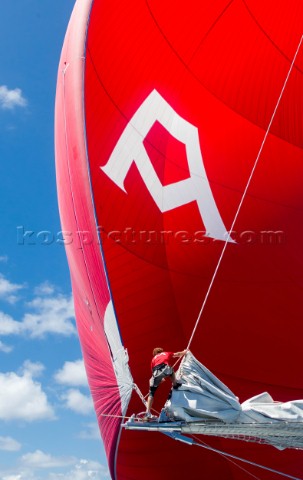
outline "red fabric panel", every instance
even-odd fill
[[[115,450],[121,422],[119,418],[105,417],[101,415],[121,415],[121,406],[120,395],[109,349],[103,326],[104,311],[110,299],[98,238],[90,189],[90,183],[87,165],[83,111],[83,59],[85,35],[91,0],[77,2],[66,36],[59,67],[56,103],[56,161],[57,183],[61,221],[67,244],[66,249],[71,275],[76,315],[77,326],[89,384],[95,407],[97,418],[111,470],[114,476],[114,466]]]
[[[185,348],[222,249],[221,241],[193,242],[195,232],[205,230],[195,202],[162,214],[151,197],[135,164],[130,168],[122,191],[99,167],[106,165],[115,146],[128,122],[152,90],[156,89],[181,117],[198,127],[204,163],[216,203],[227,229],[231,224],[302,33],[303,5],[299,0],[275,1],[212,1],[190,0],[186,2],[151,0],[146,2],[117,0],[105,1],[95,0],[89,26],[85,78],[85,99],[88,151],[98,223],[102,227],[104,255],[123,340],[129,351],[131,369],[135,380],[144,393],[148,392],[149,362],[152,349],[157,346],[176,351]],[[302,263],[302,183],[303,173],[302,150],[303,87],[302,74],[303,51],[301,50],[235,228],[234,238],[238,243],[229,245],[192,345],[193,353],[236,392],[242,400],[267,389],[278,401],[303,397],[301,369],[301,338],[295,332],[301,332]],[[117,470],[119,479],[188,478],[248,478],[247,474],[225,459],[197,448],[179,444],[157,434],[123,431],[119,444]],[[143,143],[163,186],[188,177],[184,147],[156,123]],[[301,455],[296,451],[279,452],[271,448],[211,439],[212,444],[293,475],[300,475],[303,465]],[[190,239],[175,238],[163,244],[155,239],[137,236],[139,231],[158,231],[188,232]],[[283,231],[281,243],[272,244],[262,231]],[[162,385],[155,398],[155,407],[159,409],[167,393]],[[143,409],[141,403],[133,398],[128,413]],[[274,478],[271,474],[247,468],[261,479]]]
[[[203,237],[204,225],[195,201],[161,214],[134,163],[129,170],[122,191],[102,170],[129,121],[154,88],[178,114],[197,128],[205,168],[215,202],[226,227],[230,227],[302,33],[303,5],[300,0],[189,0],[185,2],[169,0],[94,0],[89,22],[84,77],[85,118],[88,158],[96,220],[93,215],[87,168],[82,110],[82,67],[76,61],[69,66],[67,101],[63,101],[64,89],[59,80],[56,118],[59,199],[63,225],[65,229],[95,231],[95,221],[100,228],[105,264],[123,341],[129,352],[131,371],[142,392],[147,393],[151,352],[156,346],[178,352],[186,347],[223,246],[222,241]],[[236,243],[229,244],[191,347],[193,353],[243,400],[266,390],[277,400],[285,401],[303,397],[301,365],[303,258],[302,185],[303,53],[301,49],[290,78],[233,233]],[[118,444],[116,472],[119,480],[206,478],[210,480],[251,478],[246,471],[222,457],[199,448],[181,444],[157,433],[123,431],[117,443],[118,422],[111,420],[101,421],[100,412],[119,412],[119,399],[110,357],[102,328],[102,319],[109,296],[97,240],[94,235],[92,244],[81,249],[68,248],[80,337],[102,433],[112,472],[115,451]],[[163,186],[187,179],[189,174],[186,148],[156,121],[143,143],[153,167]],[[280,452],[270,447],[220,439],[202,439],[216,447],[295,476],[301,476],[303,464],[302,453],[295,451]],[[76,59],[75,43],[83,56],[84,36],[75,41],[77,30],[81,24],[83,36],[87,11],[75,13],[70,29],[75,35],[70,42],[68,36],[62,53]],[[154,406],[158,411],[168,395],[168,382],[157,390]],[[273,474],[245,466],[247,470],[263,480],[276,478]],[[142,410],[142,402],[133,396],[128,414]],[[66,150],[62,112],[65,107],[68,144]],[[271,240],[268,231],[282,232]],[[91,338],[92,317],[97,335]]]

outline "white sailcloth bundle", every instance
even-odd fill
[[[280,448],[303,448],[303,400],[296,400],[283,403],[274,401],[270,395],[266,392],[251,398],[240,404],[239,400],[228,387],[224,384],[204,366],[189,352],[181,363],[178,373],[183,385],[177,390],[173,390],[171,399],[166,402],[165,409],[167,415],[175,420],[185,422],[187,426],[181,431],[191,431],[234,438],[239,436],[245,441],[245,436],[253,436],[263,439],[264,443],[269,443]],[[196,425],[200,422],[200,426]]]

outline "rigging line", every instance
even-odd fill
[[[101,413],[100,416],[105,417],[117,418],[126,419],[131,419],[131,417],[129,416],[118,415],[110,414],[105,414]]]
[[[144,396],[138,386],[134,383],[133,384],[133,391],[134,389],[140,398],[142,402],[145,407],[147,406],[147,402],[146,399],[149,395],[149,393],[148,393]],[[161,413],[153,408],[151,409],[159,415]],[[126,416],[125,418],[127,418]]]
[[[228,457],[251,465],[255,467],[263,469],[284,477],[289,478],[293,480],[302,480],[302,478],[296,477],[293,476],[265,466],[254,462],[247,459],[242,458],[217,449],[205,444],[201,444],[196,441],[194,441],[194,445],[204,448],[215,453],[217,453],[224,456],[224,457]]]
[[[282,88],[269,123],[261,145],[243,193],[237,210],[230,229],[230,232],[232,232],[239,215],[242,206],[247,192],[250,185],[262,152],[266,141],[275,116],[287,84],[303,40],[303,35],[302,35],[298,45],[294,56]],[[227,236],[220,256],[207,291],[198,316],[191,335],[190,339],[188,343],[187,349],[189,349],[207,301],[211,290],[218,272],[220,266],[229,241],[229,236]]]
[[[178,357],[174,364],[173,364],[172,368],[174,369],[178,362],[182,360],[183,357]]]
[[[141,391],[137,385],[138,384],[133,383],[133,391],[134,389],[140,398],[144,406],[148,405],[147,404],[147,403],[144,396]]]
[[[119,415],[113,414],[109,414],[101,413],[100,416],[102,417],[119,418],[125,420],[130,420],[134,417],[133,416]],[[154,409],[151,410],[155,411],[158,415],[161,413]],[[141,412],[144,413],[146,412]]]
[[[260,477],[258,477],[252,473],[250,472],[242,466],[238,464],[238,463],[227,457],[226,457],[224,453],[221,453],[221,457],[222,455],[225,459],[226,460],[234,465],[241,470],[245,472],[257,480],[261,480]],[[199,439],[196,435],[192,435],[192,439],[193,437],[197,442],[202,444],[208,446],[208,444]]]

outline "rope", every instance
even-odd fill
[[[172,368],[174,369],[178,362],[182,360],[183,357],[178,357],[174,364],[173,364]]]
[[[131,417],[129,416],[118,415],[110,414],[105,414],[101,413],[100,416],[105,417],[117,418],[126,419],[131,419]]]
[[[146,407],[147,403],[144,396],[138,386],[134,383],[133,384],[133,388],[136,392],[140,398],[145,407]]]
[[[255,171],[258,163],[266,141],[275,116],[288,81],[295,62],[303,40],[303,36],[302,35],[298,45],[290,67],[285,80],[269,123],[261,145],[257,156],[249,177],[244,191],[237,210],[233,221],[230,230],[232,232],[239,215],[242,206]],[[207,301],[215,279],[220,266],[230,238],[227,237],[213,275],[198,316],[189,341],[187,347],[189,349]]]

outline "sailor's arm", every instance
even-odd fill
[[[174,358],[181,357],[186,354],[188,350],[186,349],[180,352],[175,352],[173,355]]]

